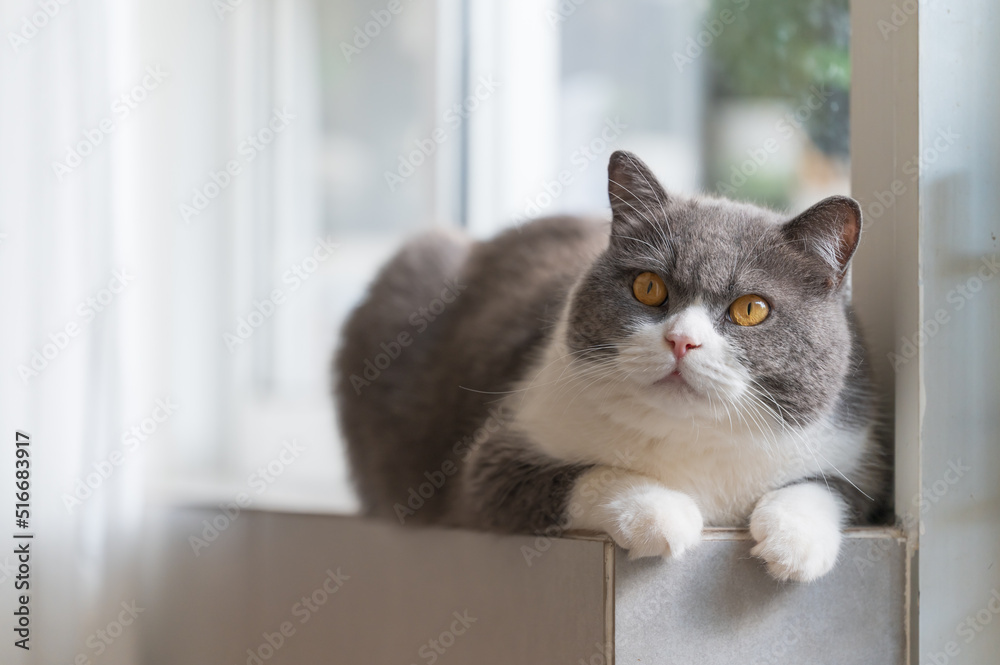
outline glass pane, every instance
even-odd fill
[[[799,208],[831,193],[849,193],[849,20],[847,0],[776,0],[772,2],[747,4],[743,10],[724,0],[714,0],[708,15],[707,30],[725,29],[708,47],[711,121],[707,154],[707,189],[724,195],[771,204]],[[730,26],[722,23],[727,11],[734,15]]]
[[[650,164],[670,188],[702,191],[782,208],[801,208],[828,194],[849,192],[849,25],[847,0],[777,0],[760,4],[742,0],[714,0],[706,4],[636,0],[593,0],[557,15],[561,34],[561,150],[566,168],[572,168],[572,156],[580,145],[602,146],[598,138],[607,118],[619,117],[626,128],[602,153],[602,162],[615,147],[629,148]],[[572,183],[571,190],[552,210],[605,207],[602,168]]]
[[[403,183],[387,183],[385,172],[397,173],[400,154],[406,157],[417,141],[426,138],[426,127],[434,122],[436,81],[435,3],[406,3],[399,14],[387,14],[385,0],[358,0],[348,3],[315,2],[321,63],[319,86],[324,153],[321,165],[325,191],[327,228],[338,235],[397,235],[402,231],[418,229],[432,217],[434,169],[429,160],[413,169],[412,176],[404,168]]]

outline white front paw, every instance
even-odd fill
[[[605,528],[619,546],[629,551],[630,559],[652,556],[678,556],[700,542],[703,525],[703,518],[698,507],[688,495],[653,484],[647,484],[620,490],[601,508]]]
[[[809,482],[769,492],[759,501],[750,518],[750,532],[757,544],[750,552],[764,560],[771,575],[777,579],[808,582],[823,576],[833,568],[837,560],[841,539],[842,504],[825,488]]]

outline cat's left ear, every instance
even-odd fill
[[[655,217],[663,215],[668,201],[667,193],[647,165],[630,152],[619,150],[611,154],[608,169],[608,189],[613,218],[612,217],[613,234],[630,235],[637,229],[650,224]]]
[[[858,244],[862,225],[862,213],[860,205],[853,199],[845,196],[832,196],[814,205],[784,225],[783,231],[785,236],[796,243],[801,243],[804,250],[822,260],[829,271],[828,284],[833,288],[839,287]]]

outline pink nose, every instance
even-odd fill
[[[681,333],[670,332],[665,335],[665,338],[675,356],[678,360],[684,356],[690,349],[699,348],[700,344],[695,343],[693,339]]]

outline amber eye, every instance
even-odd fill
[[[763,298],[754,294],[747,294],[734,301],[730,306],[729,311],[730,319],[735,323],[742,326],[754,326],[760,323],[766,319],[769,313],[769,306]]]
[[[662,279],[656,274],[652,272],[642,272],[635,280],[633,284],[633,293],[637,300],[646,305],[653,306],[659,306],[667,299],[667,292],[666,287]]]

